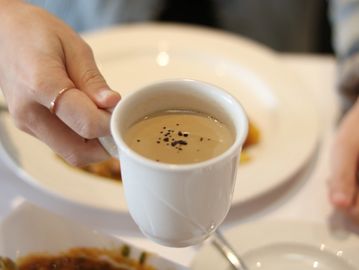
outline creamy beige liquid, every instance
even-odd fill
[[[228,127],[219,121],[212,117],[201,113],[189,111],[177,111],[164,111],[149,115],[136,123],[127,130],[124,138],[129,147],[141,155],[148,158],[159,162],[175,164],[186,164],[204,161],[219,155],[228,149],[234,143],[234,136]]]

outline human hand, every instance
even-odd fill
[[[359,223],[359,187],[358,183],[359,155],[359,100],[357,100],[353,107],[348,112],[343,119],[338,129],[332,149],[331,164],[331,173],[329,181],[329,195],[331,203],[337,208],[347,214],[350,218]]]
[[[79,166],[106,159],[108,155],[96,138],[110,134],[109,125],[110,115],[106,110],[113,108],[120,99],[120,95],[110,89],[96,66],[92,51],[88,45],[67,25],[44,10],[18,0],[0,0],[0,85],[8,104],[9,111],[17,126],[22,130],[36,137],[48,145],[68,162]],[[56,110],[53,114],[49,111],[50,105],[60,90],[68,87],[72,88],[58,98],[56,105]]]

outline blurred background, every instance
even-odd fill
[[[329,18],[329,5],[327,0],[197,0],[104,0],[55,0],[51,1],[37,0],[27,1],[42,6],[61,18],[79,32],[91,31],[117,24],[151,21],[187,23],[222,29],[248,37],[279,51],[290,52],[333,53],[332,43],[331,39],[332,35]]]

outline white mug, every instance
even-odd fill
[[[225,91],[213,85],[199,81],[187,79],[178,79],[158,82],[141,88],[124,97],[113,110],[111,120],[111,137],[100,138],[100,141],[109,152],[120,159],[122,179],[125,196],[130,214],[145,236],[162,245],[176,247],[182,247],[197,244],[205,239],[222,223],[230,208],[234,188],[241,149],[247,135],[248,125],[246,114],[239,102],[232,96]],[[142,156],[131,149],[124,140],[125,131],[136,122],[152,113],[171,109],[177,109],[197,111],[210,115],[229,126],[235,136],[234,143],[223,153],[209,160],[196,163],[180,165],[156,162]]]

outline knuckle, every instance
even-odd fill
[[[66,80],[62,85],[67,85],[68,78],[63,76],[65,74],[63,68],[59,63],[55,63],[50,59],[43,59],[36,61],[31,61],[34,63],[31,69],[26,71],[26,74],[20,75],[25,83],[27,89],[28,89],[29,93],[32,97],[36,97],[43,96],[48,91],[52,90],[54,86],[54,82],[61,79],[61,81]]]
[[[39,89],[43,89],[48,81],[48,77],[43,75],[47,73],[47,67],[52,64],[50,59],[41,54],[34,53],[24,56],[24,62],[31,63],[31,68],[29,68],[29,65],[21,66],[16,67],[19,69],[19,76],[31,90],[35,91]]]
[[[85,42],[81,42],[81,50],[84,55],[89,57],[93,57],[93,53],[92,49],[89,44]]]
[[[92,68],[85,70],[82,75],[81,80],[81,81],[86,84],[102,82],[105,81],[104,78],[99,72],[96,68]]]
[[[21,106],[10,106],[9,109],[10,114],[12,117],[14,121],[15,126],[19,129],[25,132],[28,132],[29,130],[29,120],[31,119],[30,115],[31,113],[31,109],[29,112],[25,107]]]
[[[43,88],[44,90],[45,86],[45,82],[44,77],[39,74],[36,73],[38,72],[34,72],[33,76],[32,76],[30,81],[29,83],[29,87],[31,94],[35,96],[39,94],[41,94]]]
[[[84,138],[89,139],[97,138],[99,133],[98,132],[98,126],[96,123],[96,121],[82,120],[77,125],[78,129],[77,130],[78,134]]]

